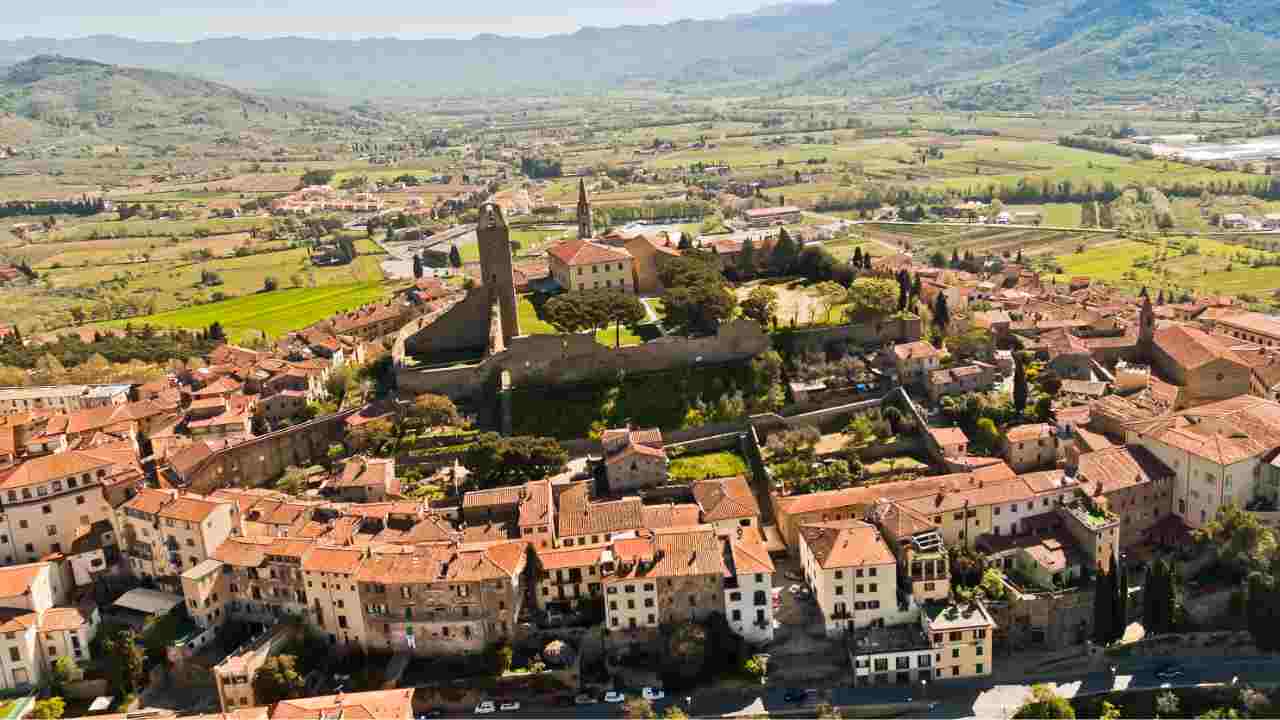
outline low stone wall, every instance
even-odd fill
[[[237,445],[217,451],[192,468],[185,476],[179,474],[178,479],[195,492],[206,494],[223,487],[257,487],[279,476],[290,466],[305,467],[325,459],[329,444],[344,439],[346,418],[359,412],[363,408],[353,408],[327,416],[258,437]]]
[[[729,449],[737,450],[742,432],[735,432],[715,434],[703,438],[688,440],[683,442],[669,443],[666,446],[669,452],[673,449],[686,454],[713,452]]]
[[[793,352],[819,352],[834,344],[868,345],[889,342],[901,343],[919,341],[923,335],[922,321],[918,318],[911,318],[870,323],[849,324],[826,327],[788,330],[778,335],[778,344],[781,349]]]

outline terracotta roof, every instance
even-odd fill
[[[748,517],[759,517],[761,513],[757,500],[745,477],[736,476],[695,482],[692,487],[692,492],[701,512],[703,522],[711,522]]]
[[[900,540],[904,540],[918,533],[936,530],[936,526],[926,517],[898,503],[884,502],[876,505],[873,512],[876,523],[891,537]]]
[[[616,248],[589,240],[569,240],[555,245],[547,250],[548,254],[567,266],[574,266],[619,261],[628,261],[632,259],[632,255],[624,249]]]
[[[43,632],[74,631],[89,624],[90,620],[79,607],[53,607],[44,611],[39,618],[38,631]]]
[[[948,427],[946,428],[929,428],[929,433],[940,446],[949,446],[959,444],[967,444],[971,441],[959,427]]]
[[[1275,338],[1280,338],[1280,322],[1270,316],[1261,313],[1251,312],[1235,313],[1217,317],[1217,322],[1232,327],[1259,335]]]
[[[0,488],[15,488],[44,483],[56,478],[61,478],[73,475],[89,474],[96,479],[97,470],[106,471],[113,463],[108,459],[102,458],[85,451],[72,450],[70,451],[37,457],[22,462],[6,472],[0,471]]]
[[[364,557],[364,551],[355,549],[332,547],[312,547],[302,558],[302,570],[309,572],[322,572],[351,575],[357,572]]]
[[[7,598],[20,596],[29,591],[36,580],[44,571],[50,567],[48,563],[41,562],[5,567],[0,568],[0,598]]]
[[[270,713],[271,720],[284,719],[305,719],[340,718],[346,720],[413,720],[413,688],[402,689],[383,690],[283,700],[277,703]]]
[[[780,498],[778,502],[781,511],[790,514],[795,514],[839,509],[860,506],[869,507],[879,499],[895,501],[934,495],[940,491],[951,492],[958,488],[976,487],[978,483],[995,483],[1015,479],[1015,474],[1003,461],[988,467],[978,469],[971,472],[929,477]]]
[[[1182,325],[1175,325],[1158,329],[1154,335],[1154,344],[1183,369],[1192,369],[1222,359],[1237,363],[1242,363],[1236,354],[1212,336],[1196,328]]]
[[[693,504],[666,504],[662,505],[645,505],[642,509],[642,518],[643,527],[653,529],[696,526],[700,524],[699,518],[700,512],[698,506]]]
[[[263,563],[272,543],[271,538],[256,538],[229,537],[210,555],[214,559],[227,564],[240,567],[260,567]]]
[[[483,490],[471,491],[464,494],[463,509],[476,508],[488,508],[504,506],[516,507],[520,503],[523,490],[523,486],[510,486]]]
[[[870,524],[859,520],[846,520],[834,522],[803,525],[799,531],[803,542],[808,546],[819,566],[826,568],[837,568],[892,564],[897,561],[877,528]]]
[[[1047,350],[1051,356],[1079,354],[1090,355],[1090,349],[1081,338],[1075,336],[1062,327],[1043,333],[1038,339],[1037,344]]]
[[[551,495],[550,484],[548,480],[528,482],[524,487],[524,492],[519,503],[519,512],[518,525],[524,526],[545,524],[551,522]]]
[[[760,539],[759,533],[754,529],[743,529],[735,536],[724,536],[722,540],[726,546],[730,566],[726,568],[726,574],[735,574],[740,575],[762,573],[771,573],[775,571],[775,567],[766,548]]]
[[[1022,442],[1041,439],[1041,438],[1050,437],[1054,434],[1054,427],[1046,423],[1034,423],[1032,424],[1026,424],[1009,428],[1005,432],[1005,438],[1010,442]]]
[[[893,352],[898,359],[903,360],[926,358],[941,356],[942,351],[934,347],[931,343],[923,341],[894,345]]]
[[[642,501],[637,496],[608,502],[590,502],[588,482],[577,483],[561,492],[558,499],[559,505],[557,516],[560,537],[617,532],[643,527]]]
[[[610,549],[611,545],[607,543],[592,545],[558,549],[536,549],[535,553],[539,563],[543,569],[549,570],[587,567],[598,563],[603,552]]]
[[[1141,446],[1129,446],[1112,448],[1083,454],[1079,457],[1078,476],[1086,491],[1092,493],[1099,485],[1104,493],[1148,483],[1154,480],[1173,477],[1173,472],[1151,453]]]
[[[333,483],[333,487],[377,487],[390,490],[395,480],[395,471],[393,461],[389,459],[376,458],[372,459],[360,456],[346,460],[341,476]]]

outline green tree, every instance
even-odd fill
[[[277,278],[273,276],[267,276],[264,280],[262,290],[264,292],[272,292],[278,289],[279,285],[279,282]]]
[[[58,696],[54,696],[43,700],[38,700],[34,705],[30,716],[39,720],[57,720],[63,717],[65,710],[65,702],[63,698]]]
[[[1122,715],[1120,709],[1109,701],[1103,700],[1099,717],[1102,720],[1121,720]]]
[[[305,691],[305,680],[297,667],[297,659],[294,655],[282,654],[269,657],[255,674],[252,681],[256,701],[262,705],[272,705],[282,700],[301,697]]]
[[[989,359],[994,349],[994,340],[989,330],[975,327],[965,332],[947,338],[945,342],[948,351],[958,359]]]
[[[326,185],[330,183],[334,176],[334,172],[329,170],[308,170],[301,176],[301,183],[303,186]]]
[[[762,285],[753,289],[745,300],[741,301],[741,310],[743,315],[759,323],[767,330],[774,321],[776,317],[778,298],[776,291],[767,286]]]
[[[700,674],[707,659],[707,631],[704,626],[693,622],[682,622],[673,627],[668,635],[666,660],[673,671],[685,680],[692,681]]]
[[[432,427],[461,425],[463,421],[462,417],[453,401],[446,396],[429,393],[423,393],[416,397],[408,410],[408,414],[423,424]]]
[[[689,720],[687,713],[677,705],[670,705],[663,711],[662,716],[663,720]]]
[[[145,675],[145,656],[137,633],[128,628],[111,631],[103,642],[103,652],[105,671],[114,694],[123,695],[135,692],[142,688]]]
[[[665,288],[662,309],[665,325],[679,333],[692,335],[715,333],[721,322],[731,318],[737,304],[736,297],[726,287],[723,277],[711,259],[689,252],[684,257],[667,259],[661,266],[660,275]]]
[[[812,281],[825,281],[833,278],[838,264],[829,251],[820,246],[810,246],[800,251],[795,264],[795,272],[800,275]]]
[[[454,268],[461,268],[463,265],[461,254],[456,244],[450,246],[449,259],[450,265]]]
[[[486,433],[473,443],[464,455],[462,462],[472,473],[471,482],[480,489],[518,485],[526,482],[540,480],[561,471],[568,460],[568,454],[553,438],[524,436],[502,437],[494,433]]]
[[[54,695],[62,695],[64,691],[66,684],[71,681],[73,673],[75,669],[75,665],[69,656],[63,655],[57,658],[52,666],[49,681],[50,692]]]
[[[939,332],[945,335],[950,325],[950,321],[951,317],[948,302],[945,293],[939,292],[936,298],[933,309],[933,321]]]
[[[306,488],[306,482],[307,476],[305,471],[298,467],[292,465],[287,467],[282,475],[274,484],[274,489],[278,491],[291,495],[301,495]]]
[[[1170,691],[1165,691],[1157,696],[1155,702],[1156,713],[1158,718],[1176,718],[1180,716],[1180,700],[1174,692]]]
[[[395,427],[389,420],[380,418],[360,424],[348,430],[346,437],[347,444],[355,453],[365,453],[381,457],[386,453],[394,451],[393,447],[396,436]]]
[[[893,313],[897,306],[897,286],[892,280],[880,278],[858,278],[852,283],[848,292],[846,314],[851,321],[864,321],[882,318]]]
[[[1012,717],[1042,720],[1074,720],[1076,715],[1068,700],[1059,695],[1049,686],[1045,684],[1034,684],[1031,689],[1031,694],[1027,701],[1015,711]]]
[[[1110,574],[1113,580],[1115,595],[1112,602],[1113,619],[1110,628],[1111,632],[1110,641],[1115,642],[1122,639],[1128,624],[1127,604],[1128,600],[1128,584],[1126,575],[1118,568],[1115,554],[1113,552],[1110,563]]]
[[[994,451],[999,445],[1000,441],[1000,433],[993,420],[988,417],[983,417],[977,420],[975,427],[975,442],[980,446],[990,451]]]
[[[623,712],[623,716],[629,720],[653,720],[657,717],[650,701],[640,696],[635,696],[630,698],[624,703]]]
[[[797,244],[784,227],[779,232],[778,238],[770,255],[769,264],[771,270],[776,274],[787,274],[792,272],[799,255],[799,248]]]
[[[1002,580],[1002,575],[999,570],[993,567],[990,567],[983,571],[982,579],[979,586],[982,590],[985,597],[990,600],[1002,600],[1006,594],[1006,588]]]
[[[615,347],[620,347],[620,330],[623,325],[633,328],[639,325],[647,316],[644,306],[633,293],[615,292],[606,292],[605,305],[605,317],[615,325]]]

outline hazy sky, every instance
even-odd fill
[[[251,37],[290,35],[330,38],[394,37],[469,37],[479,33],[528,36],[570,32],[584,26],[660,23],[683,18],[717,18],[732,13],[753,11],[772,0],[489,0],[264,0],[56,0],[50,3],[13,0],[7,4],[0,27],[0,38],[10,39],[24,36],[69,37],[108,33],[149,40],[184,40],[233,35]]]

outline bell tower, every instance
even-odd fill
[[[1153,355],[1153,346],[1155,326],[1155,314],[1149,296],[1144,295],[1139,317],[1139,332],[1138,351],[1142,362],[1149,363],[1154,362]]]
[[[504,343],[520,334],[509,229],[499,206],[493,203],[486,203],[480,209],[477,221],[477,235],[483,286],[488,289],[489,303],[497,302],[499,311]]]
[[[593,223],[592,210],[585,186],[585,180],[580,178],[579,191],[579,196],[577,206],[578,239],[589,239],[593,237]]]

